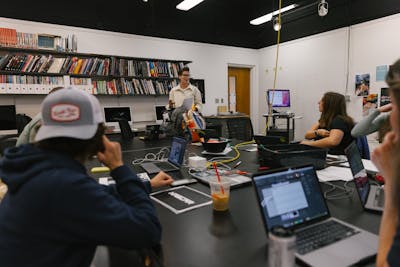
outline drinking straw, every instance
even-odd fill
[[[224,191],[224,189],[222,185],[221,184],[221,178],[218,171],[217,167],[216,162],[213,162],[213,166],[215,170],[217,178],[218,178],[218,182],[220,183],[220,188],[223,195],[225,194]]]

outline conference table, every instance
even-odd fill
[[[161,246],[164,265],[170,267],[242,267],[246,266],[253,267],[264,267],[268,265],[268,250],[267,235],[264,228],[254,189],[250,183],[241,187],[232,189],[229,204],[229,212],[214,212],[211,205],[199,208],[180,214],[175,214],[154,201],[163,230]],[[364,211],[356,192],[352,193],[349,197],[335,200],[326,200],[332,216],[371,232],[378,234],[381,215]],[[136,138],[132,140],[123,140],[116,136],[111,136],[110,139],[121,143],[124,163],[139,172],[138,166],[133,166],[131,161],[141,158],[148,152],[156,153],[163,147],[171,145],[169,139],[154,141],[142,141]],[[259,167],[257,152],[249,152],[241,150],[240,160],[242,163],[238,169],[251,173],[257,172]],[[210,189],[207,185],[200,183],[186,185],[208,194]],[[187,153],[201,155],[202,147],[189,144],[187,148]],[[183,168],[177,177],[189,177],[188,168]],[[98,162],[94,161],[87,167],[98,166]],[[321,184],[323,191],[328,189],[327,185]],[[227,155],[235,155],[234,150]],[[335,182],[342,185],[344,182]]]

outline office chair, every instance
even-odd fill
[[[231,119],[227,120],[228,135],[230,139],[236,139],[244,141],[249,141],[253,140],[253,130],[252,123],[249,117],[238,117],[240,118]]]
[[[134,133],[132,131],[128,121],[124,119],[120,119],[116,120],[118,121],[121,133],[122,139],[126,140],[130,140],[133,139],[134,135]]]

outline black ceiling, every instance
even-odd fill
[[[0,16],[5,17],[58,24],[159,37],[216,44],[253,48],[260,48],[275,44],[277,33],[273,31],[271,22],[256,26],[250,25],[248,21],[277,9],[279,0],[206,0],[187,12],[178,10],[174,7],[182,0],[149,0],[145,2],[141,0],[115,0],[105,3],[98,1],[20,1],[2,1],[0,12]],[[399,0],[326,0],[329,4],[329,14],[324,17],[319,17],[317,11],[317,4],[319,0],[282,0],[282,7],[295,3],[299,4],[298,8],[283,15],[282,20],[283,24],[281,35],[282,42],[370,20],[400,12],[400,5]]]

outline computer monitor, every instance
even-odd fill
[[[290,107],[290,90],[284,89],[277,89],[275,90],[268,90],[267,93],[267,100],[268,104],[271,103],[272,103],[272,107]]]
[[[118,130],[119,130],[119,126],[118,121],[122,119],[126,120],[130,123],[132,121],[131,116],[131,108],[129,107],[104,107],[104,114],[105,118],[106,126],[113,127]]]
[[[155,108],[156,119],[156,123],[162,123],[163,121],[163,113],[165,112],[166,108],[164,105],[156,105]]]
[[[0,105],[0,135],[12,134],[16,134],[17,133],[16,114],[16,110],[15,105]]]

